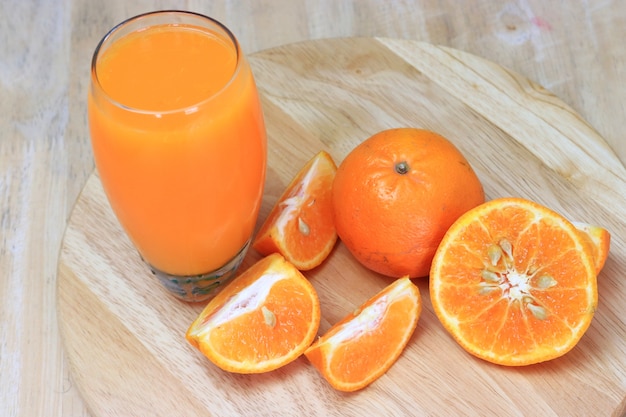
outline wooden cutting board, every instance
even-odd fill
[[[261,221],[293,175],[316,151],[327,149],[338,164],[357,143],[383,129],[405,126],[428,128],[446,136],[462,150],[483,182],[488,199],[511,195],[529,198],[555,209],[571,219],[600,224],[613,232],[611,254],[599,279],[599,308],[590,328],[578,345],[564,357],[542,364],[519,368],[499,367],[470,356],[451,339],[432,312],[426,279],[416,280],[426,304],[417,329],[403,355],[385,375],[364,390],[349,395],[332,390],[303,357],[277,371],[259,375],[238,375],[221,372],[183,339],[186,329],[203,307],[175,300],[157,285],[120,228],[105,198],[96,172],[89,179],[69,221],[59,261],[58,310],[64,342],[75,381],[94,416],[298,415],[359,416],[366,415],[593,416],[622,415],[626,409],[626,325],[623,320],[626,303],[626,226],[626,170],[602,138],[573,110],[540,86],[493,63],[459,51],[413,41],[372,38],[349,38],[305,42],[263,51],[250,57],[262,96],[269,138],[269,167]],[[323,266],[306,274],[318,291],[322,308],[321,333],[391,281],[359,266],[340,242]],[[260,257],[252,250],[244,261],[244,269]]]

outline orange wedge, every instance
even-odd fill
[[[432,264],[430,276],[430,294],[434,311],[443,325],[462,347],[475,356],[497,364],[513,366],[533,364],[560,357],[572,349],[588,329],[597,306],[597,285],[593,253],[583,234],[570,222],[559,214],[534,202],[518,198],[503,198],[490,201],[465,213],[450,227],[436,253]]]
[[[333,218],[331,200],[332,185],[337,168],[330,155],[326,151],[321,151],[305,164],[288,186],[273,208],[260,229],[253,243],[253,247],[263,255],[267,255],[278,252],[300,270],[310,270],[323,262],[331,251],[337,239]]]
[[[305,277],[279,254],[274,254],[260,260],[231,282],[209,302],[187,331],[186,337],[190,344],[196,347],[212,362],[223,370],[238,373],[258,373],[270,371],[285,365],[299,357],[315,338],[320,322],[320,303],[315,289]]]
[[[610,232],[602,227],[581,222],[573,222],[574,226],[581,231],[592,247],[593,252],[594,264],[596,269],[596,273],[598,275],[603,268],[609,253],[610,247]]]
[[[365,303],[358,309],[333,326],[305,351],[305,355],[323,376],[335,389],[343,391],[356,391],[370,384],[386,372],[398,358],[404,349],[415,329],[421,312],[422,306],[419,290],[406,276],[395,281]]]

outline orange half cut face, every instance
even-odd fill
[[[526,365],[541,362],[562,356],[576,345],[589,326],[597,306],[596,266],[592,250],[585,237],[572,223],[552,210],[530,201],[518,198],[503,198],[490,201],[467,212],[456,221],[445,235],[433,261],[430,277],[430,293],[434,311],[443,325],[462,347],[477,357],[502,365]]]

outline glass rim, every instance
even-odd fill
[[[178,114],[182,113],[187,114],[195,113],[202,105],[210,101],[215,97],[219,96],[233,81],[237,76],[240,71],[242,59],[242,54],[238,40],[228,27],[219,21],[203,14],[191,11],[170,9],[143,13],[133,16],[122,21],[111,28],[102,38],[98,43],[92,56],[90,76],[91,80],[91,88],[97,87],[99,94],[105,97],[107,101],[116,107],[134,113],[160,117],[165,115]],[[152,16],[163,15],[168,14],[183,15],[207,21],[215,25],[226,34],[231,41],[236,53],[236,66],[229,80],[220,89],[209,96],[193,104],[178,108],[160,111],[158,110],[148,110],[126,105],[112,98],[103,87],[100,83],[97,71],[97,64],[102,48],[109,39],[117,32],[129,24]],[[156,25],[148,25],[138,29],[142,30]],[[175,22],[171,22],[163,24],[175,24]]]

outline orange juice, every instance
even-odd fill
[[[92,82],[88,99],[88,112],[93,151],[98,172],[111,206],[120,222],[145,261],[155,268],[168,274],[180,276],[203,274],[223,266],[245,247],[252,236],[260,206],[265,175],[266,143],[264,123],[256,88],[251,70],[234,37],[217,25],[213,28],[187,23],[163,23],[135,30],[129,29],[115,40],[105,38],[96,52],[92,66]]]

